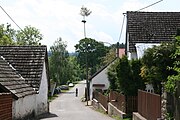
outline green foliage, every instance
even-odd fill
[[[12,38],[13,38],[14,33],[15,31],[9,27],[11,27],[11,25],[7,24],[6,27],[3,23],[1,26],[0,24],[0,45],[14,45],[15,44]]]
[[[116,70],[117,70],[117,74],[118,82],[120,87],[120,91],[126,95],[137,95],[138,88],[139,89],[143,89],[144,87],[144,83],[141,78],[139,74],[140,74],[141,62],[139,60],[135,60],[129,61],[127,58],[127,56],[123,56],[120,60]]]
[[[81,80],[82,72],[81,68],[80,70],[80,66],[77,62],[77,60],[76,56],[69,56],[69,55],[66,49],[67,46],[65,42],[64,43],[60,37],[59,39],[54,42],[53,46],[50,47],[50,52],[51,50],[52,54],[50,58],[50,75],[51,79],[58,83],[59,84],[65,84],[69,82],[73,82]]]
[[[167,69],[167,65],[168,67],[172,67],[174,60],[175,59],[170,58],[170,55],[175,52],[174,45],[171,43],[163,43],[159,46],[155,46],[146,50],[142,59],[143,68],[142,66],[141,71],[141,77],[147,81],[149,83],[153,84],[153,86],[155,90],[155,92],[161,94],[161,90],[162,82],[166,82],[168,76],[174,74],[174,70]]]
[[[175,44],[174,46],[176,50],[175,53],[172,53],[171,58],[174,59],[175,59],[173,66],[174,65],[173,67],[168,67],[171,69],[177,72],[175,73],[177,74],[173,74],[168,76],[168,80],[165,85],[166,90],[169,92],[175,93],[176,91],[177,86],[177,82],[180,81],[180,36],[177,36],[176,39]]]
[[[112,64],[108,70],[108,78],[110,82],[110,88],[111,90],[115,90],[120,92],[126,95],[133,96],[133,95],[137,95],[138,89],[144,89],[145,85],[144,86],[144,81],[142,79],[140,75],[142,65],[140,60],[133,60],[129,61],[127,57],[128,56],[123,56],[121,59],[113,64]]]
[[[81,70],[80,66],[77,62],[77,57],[73,56],[69,56],[68,61],[69,67],[69,71],[68,71],[70,76],[72,77],[70,78],[69,82],[73,82],[74,83],[81,80],[82,79],[82,75],[83,71]]]
[[[80,65],[82,69],[86,68],[86,61],[88,65],[89,70],[90,68],[90,73],[91,75],[95,73],[98,68],[99,68],[102,61],[102,57],[106,55],[106,54],[109,50],[109,48],[105,46],[104,45],[102,42],[99,42],[93,39],[89,38],[84,38],[86,39],[81,39],[78,44],[75,45],[76,51],[78,54],[77,58],[78,62]]]
[[[39,30],[34,27],[28,26],[27,26],[22,30],[24,31],[19,30],[17,31],[16,38],[17,44],[22,45],[39,45],[41,40],[42,40],[43,36],[42,35],[39,31]]]
[[[123,56],[119,61],[119,63],[116,70],[117,71],[117,75],[118,81],[120,87],[120,91],[126,95],[128,95],[132,93],[130,86],[132,80],[132,76],[131,71],[130,64],[127,58],[127,56]]]
[[[54,42],[53,46],[50,47],[50,50],[52,53],[50,60],[50,77],[59,84],[66,84],[66,83],[69,79],[68,72],[67,72],[69,68],[68,63],[68,53],[66,49],[66,47],[67,45],[63,42],[61,38],[60,38]]]
[[[107,56],[102,57],[102,64],[104,64],[104,65],[109,63],[111,61],[115,59],[116,57],[116,48],[114,47],[115,48],[111,48],[107,54],[105,55]]]
[[[108,69],[107,76],[108,74],[108,79],[110,83],[109,89],[115,91],[117,91],[119,87],[117,81],[118,83],[117,76],[116,68],[118,64],[118,61],[117,60],[115,61],[114,62]]]
[[[141,60],[136,59],[135,61],[134,59],[130,61],[131,65],[132,78],[133,86],[130,87],[132,87],[134,91],[137,91],[133,94],[137,94],[138,89],[144,90],[145,88],[145,84],[143,83],[145,83],[140,75],[141,71],[141,69],[142,65]]]
[[[10,24],[4,25],[5,24],[1,24],[0,27],[0,45],[38,45],[40,44],[40,40],[42,40],[42,35],[39,31],[39,30],[34,27],[28,26],[25,27],[23,31],[19,30],[17,31],[13,29],[12,29]]]

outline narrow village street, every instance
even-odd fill
[[[94,110],[93,110],[92,106],[86,106],[86,102],[81,102],[81,98],[82,98],[84,94],[85,82],[83,81],[76,85],[67,92],[65,93],[60,94],[58,98],[57,98],[51,102],[50,103],[50,114],[49,116],[45,118],[41,118],[41,120],[114,120],[113,118],[109,117],[109,116],[102,113],[98,112]],[[79,92],[79,93],[78,97],[75,97],[75,89],[78,88]]]

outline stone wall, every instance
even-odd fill
[[[121,118],[122,119],[126,117],[127,116],[126,113],[123,112],[119,110],[119,109],[109,102],[108,105],[108,114],[112,116],[117,116]]]
[[[175,113],[174,117],[175,115],[175,120],[180,120],[180,82],[176,84],[178,85],[178,87],[176,91],[175,98],[174,97],[175,101],[175,106],[174,104],[175,108]]]

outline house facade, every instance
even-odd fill
[[[3,94],[7,94],[5,95],[11,94],[11,96],[5,101],[1,101],[1,106],[3,106],[3,105],[8,109],[3,111],[9,111],[11,115],[11,119],[15,120],[24,118],[28,116],[32,116],[34,113],[35,107],[36,107],[34,103],[35,103],[35,100],[36,92],[30,85],[26,84],[25,80],[24,79],[20,74],[16,73],[15,67],[14,69],[11,64],[9,64],[1,55],[0,62],[0,93]],[[11,99],[12,99],[11,103],[6,103]],[[7,107],[10,106],[12,107],[10,108]],[[2,119],[6,119],[8,118],[4,118]],[[2,99],[4,99],[3,97]],[[11,112],[10,110],[11,109]]]
[[[89,90],[90,94],[90,98],[91,100],[93,96],[92,95],[92,94],[94,90],[103,91],[108,89],[110,84],[108,78],[107,71],[108,73],[108,68],[113,64],[116,59],[117,61],[117,58],[116,58],[112,61],[108,63],[110,64],[108,64],[103,67],[89,78],[90,84],[90,92]]]
[[[23,97],[14,97],[17,98],[13,100],[12,107],[12,113],[13,119],[24,119],[28,117],[34,116],[34,117],[41,114],[49,112],[48,97],[49,82],[48,69],[48,63],[47,50],[46,46],[0,46],[0,54],[12,68],[15,73],[19,75],[21,79],[23,79],[24,84],[27,84],[24,86],[28,86],[31,87],[27,89],[31,89],[35,92],[34,93],[30,95],[28,94]],[[13,87],[17,87],[16,83]],[[22,94],[26,94],[25,90]],[[23,85],[22,87],[21,85],[22,89],[24,89]],[[6,88],[9,89],[9,87]],[[1,85],[4,86],[6,85]]]
[[[146,12],[128,11],[127,14],[127,20],[126,39],[126,53],[129,59],[139,58],[138,57],[138,53],[141,57],[145,49],[149,48],[147,47],[152,47],[155,45],[157,45],[163,42],[169,42],[173,40],[173,38],[176,34],[178,28],[180,28],[180,12]]]

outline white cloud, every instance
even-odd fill
[[[86,0],[82,1],[78,0],[75,3],[74,0],[12,0],[8,1],[1,1],[1,4],[4,8],[17,23],[22,29],[25,26],[30,25],[39,29],[44,36],[42,43],[47,45],[48,47],[52,45],[55,40],[60,37],[65,41],[67,41],[68,51],[74,51],[74,45],[78,43],[79,40],[83,38],[83,23],[81,22],[82,18],[79,13],[80,13],[80,9],[83,4],[86,7],[92,11],[92,15],[88,16],[86,25],[87,37],[90,37],[99,41],[114,43],[116,42],[119,35],[122,23],[123,17],[122,13],[126,13],[126,11],[133,11],[148,6],[146,5],[152,4],[152,0],[128,0],[124,1],[120,0],[116,1],[106,0],[91,0],[93,1]],[[15,25],[7,16],[1,9],[0,11],[0,24],[4,24],[8,23],[12,24],[13,28],[18,29]],[[152,11],[156,8],[156,12],[158,10],[155,6],[159,6],[157,5],[154,6],[144,10]],[[121,38],[125,39],[125,25],[123,35]],[[163,4],[169,4],[172,2],[167,1]],[[172,8],[175,9],[173,4]]]
[[[97,32],[96,34],[96,38],[101,41],[104,42],[110,43],[111,44],[115,44],[112,42],[114,42],[112,37],[106,33],[105,33],[101,31],[102,32]]]

